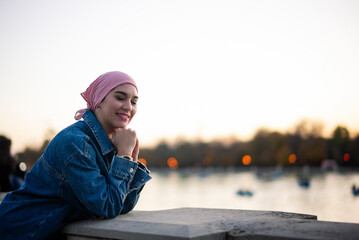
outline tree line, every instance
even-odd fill
[[[171,145],[164,141],[160,142],[156,147],[141,150],[140,156],[148,162],[148,166],[158,168],[171,167],[167,159],[175,159],[179,162],[173,168],[202,167],[227,167],[231,166],[235,167],[258,166],[303,166],[307,165],[312,166],[321,166],[324,160],[329,160],[338,166],[349,167],[359,167],[359,135],[351,139],[348,129],[342,126],[337,126],[330,137],[326,138],[322,137],[320,133],[320,126],[312,125],[310,128],[308,122],[303,122],[297,125],[295,133],[283,133],[262,129],[258,130],[252,139],[248,141],[233,140],[231,141],[217,141],[207,142],[199,141],[195,142],[181,141]]]
[[[348,129],[343,126],[337,126],[333,131],[330,137],[324,138],[321,133],[322,125],[314,122],[303,121],[296,125],[295,130],[291,133],[283,133],[266,129],[259,129],[251,140],[246,141],[234,140],[221,140],[208,142],[202,141],[178,141],[174,144],[170,144],[164,140],[158,143],[155,147],[149,148],[142,148],[140,152],[140,160],[145,163],[151,168],[178,168],[201,167],[222,167],[275,166],[279,165],[286,166],[321,166],[323,162],[328,159],[340,166],[347,167],[359,167],[359,135],[351,137]],[[41,155],[50,141],[48,138],[39,149],[26,148],[23,152],[18,153],[18,160],[27,164],[29,170],[34,165],[36,161]]]

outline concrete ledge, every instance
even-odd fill
[[[255,226],[244,225],[239,228],[231,230],[228,234],[228,239],[232,240],[236,239],[281,239],[300,240],[304,239],[313,240],[330,240],[359,239],[359,224],[341,223],[318,221],[311,222],[309,221],[304,221],[297,219],[290,219],[286,220],[280,219],[273,221],[257,221]]]
[[[317,216],[284,212],[266,211],[238,210],[193,208],[174,209],[158,211],[134,211],[125,215],[121,215],[113,219],[101,219],[89,220],[73,223],[67,226],[64,230],[70,240],[120,239],[125,240],[139,239],[148,240],[162,240],[166,239],[170,240],[191,239],[199,240],[204,239],[208,240],[227,239],[311,239],[315,240],[330,239],[358,239],[359,233],[359,224],[317,221]]]

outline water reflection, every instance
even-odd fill
[[[257,169],[250,171],[237,171],[233,169],[218,171],[211,169],[201,171],[191,170],[163,171],[152,171],[153,179],[148,183],[135,210],[155,210],[185,207],[193,207],[239,209],[284,211],[317,215],[319,220],[359,223],[359,197],[355,197],[352,191],[352,186],[359,183],[359,172],[330,172],[324,173],[317,169],[294,171],[284,171],[280,169],[267,170]],[[305,175],[308,179],[308,186],[304,187],[300,183],[300,178],[304,179]]]

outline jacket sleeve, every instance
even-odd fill
[[[140,162],[137,162],[137,169],[134,176],[132,181],[131,182],[129,192],[140,189],[145,183],[151,179],[150,175],[149,177],[150,172],[145,165]]]
[[[145,165],[144,165],[140,162],[138,162],[138,167],[135,174],[133,179],[130,185],[130,188],[127,197],[126,197],[124,206],[122,212],[121,211],[122,214],[130,212],[133,209],[137,202],[139,198],[140,192],[141,192],[143,188],[145,183],[151,179],[149,175],[149,171]]]
[[[96,156],[94,152],[91,155],[91,149],[87,149],[86,154],[80,151],[78,151],[68,163],[65,177],[67,182],[79,200],[85,207],[89,211],[94,214],[106,218],[111,218],[115,217],[121,213],[123,209],[128,211],[132,210],[138,200],[138,196],[143,186],[150,178],[147,173],[147,177],[138,172],[137,175],[139,175],[135,178],[138,167],[138,163],[121,158],[117,156],[113,157],[107,177],[100,171],[97,162],[100,159],[94,159],[90,156]],[[133,187],[133,191],[129,193],[131,184]]]

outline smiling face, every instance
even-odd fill
[[[129,84],[124,84],[118,86],[111,91],[103,100],[95,110],[95,114],[98,119],[108,135],[114,132],[118,128],[126,128],[136,113],[137,111],[137,100],[138,102],[137,89],[133,85]]]

